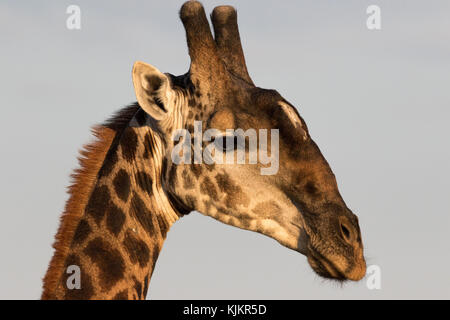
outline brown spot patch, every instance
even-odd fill
[[[87,238],[88,237],[92,230],[87,220],[85,219],[81,219],[77,227],[73,237],[72,244],[80,244],[84,242]]]
[[[106,208],[108,208],[110,201],[110,196],[109,191],[107,186],[97,186],[92,193],[87,204],[86,209],[86,214],[87,214],[93,217],[97,224],[99,224],[103,218],[105,213]]]
[[[123,243],[126,250],[132,263],[134,264],[138,263],[141,268],[145,267],[149,261],[150,255],[149,249],[145,243],[145,242],[139,239],[132,234],[129,230],[125,235]]]
[[[124,169],[120,169],[113,181],[114,188],[117,195],[122,201],[127,202],[129,196],[131,184],[130,179],[128,173]]]
[[[133,276],[134,288],[137,294],[137,298],[141,298],[142,296],[142,286],[141,282],[140,282],[134,277]]]
[[[122,228],[124,224],[126,218],[124,212],[119,208],[115,205],[111,203],[107,213],[106,223],[109,231],[116,236],[118,235]]]
[[[275,217],[280,214],[281,209],[279,205],[274,201],[265,201],[256,205],[251,211],[258,215],[258,217],[265,218],[271,218]]]
[[[84,253],[89,256],[92,262],[97,265],[99,272],[99,278],[101,286],[105,290],[110,290],[123,276],[125,269],[125,265],[119,251],[115,249],[108,243],[98,237],[91,241],[84,250]]]
[[[175,186],[176,185],[177,175],[176,176],[177,170],[177,166],[174,164],[173,163],[169,170],[168,179],[169,184],[173,186]]]
[[[169,227],[165,220],[159,215],[157,215],[157,219],[160,231],[163,238],[165,238],[167,234]]]
[[[191,209],[191,210],[195,210],[196,206],[196,198],[192,196],[188,195],[186,195],[185,200],[186,198],[186,203],[187,207]]]
[[[216,180],[220,190],[226,194],[226,198],[225,201],[227,206],[231,208],[235,208],[239,205],[246,207],[250,204],[250,200],[247,195],[243,193],[241,187],[234,183],[226,173],[218,173],[216,176]]]
[[[246,218],[241,218],[239,222],[240,223],[240,227],[244,229],[246,229],[250,228],[250,220]]]
[[[129,162],[132,162],[135,158],[138,140],[137,136],[135,132],[131,127],[125,129],[120,140],[120,145],[122,149],[122,154],[123,158]]]
[[[151,154],[152,154],[151,148],[152,142],[151,137],[149,133],[147,133],[144,138],[144,151],[143,156],[145,159],[149,159]]]
[[[211,202],[208,198],[208,200],[203,200],[203,204],[206,211],[204,212],[207,213],[208,213],[211,207]]]
[[[142,226],[148,233],[152,235],[155,231],[151,213],[147,208],[144,203],[139,196],[135,193],[134,194],[131,201],[130,208],[132,214],[139,222]]]
[[[183,183],[183,187],[188,190],[193,188],[194,187],[192,178],[191,177],[189,174],[189,171],[185,168],[183,172],[182,173]]]
[[[150,175],[143,171],[138,171],[136,174],[136,181],[139,186],[142,190],[150,195],[152,194],[152,179]]]
[[[217,201],[218,199],[217,189],[216,188],[214,184],[209,177],[206,176],[203,180],[203,183],[202,183],[200,188],[202,193],[210,196],[212,199]]]
[[[105,160],[101,169],[99,176],[108,176],[112,171],[117,162],[118,159],[117,154],[115,148],[110,152],[109,152],[105,158]]]
[[[198,177],[199,179],[200,174],[201,176],[202,170],[202,165],[200,164],[192,164],[191,167],[192,171],[197,179]]]
[[[112,299],[113,300],[128,300],[128,290],[126,289],[124,290],[123,290],[117,293]]]

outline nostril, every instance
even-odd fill
[[[345,224],[341,223],[340,225],[342,234],[344,238],[347,242],[350,242],[351,240],[351,233],[349,229]]]

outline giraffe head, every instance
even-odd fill
[[[334,174],[317,146],[311,138],[305,122],[293,106],[276,91],[256,87],[248,74],[238,32],[236,11],[230,6],[216,7],[211,15],[214,31],[213,37],[202,5],[196,1],[188,1],[181,7],[180,16],[185,28],[191,64],[189,72],[181,76],[162,73],[153,66],[140,62],[136,63],[133,69],[133,80],[139,105],[146,113],[146,124],[159,135],[163,143],[161,181],[167,196],[178,211],[185,213],[195,210],[228,224],[267,235],[287,247],[306,255],[309,263],[316,273],[324,277],[342,280],[360,280],[365,274],[366,267],[363,255],[363,246],[357,218],[345,204],[339,192]],[[263,161],[250,163],[253,156],[260,155],[264,148],[273,160],[271,173],[262,174],[269,165]],[[222,157],[225,151],[232,156],[232,161],[222,163],[205,159],[206,154]],[[186,149],[181,149],[190,161],[175,164],[173,154],[179,152],[181,141]],[[230,136],[226,129],[241,129],[246,135],[241,139]],[[255,137],[259,140],[255,148],[248,147]],[[187,130],[190,134],[181,136],[179,128]],[[205,152],[208,145],[214,147],[212,153]],[[204,134],[197,139],[195,132],[200,131]],[[237,161],[239,147],[241,162]],[[206,132],[213,133],[207,138]]]

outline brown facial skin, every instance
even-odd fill
[[[299,238],[299,246],[307,257],[312,268],[321,276],[341,280],[360,280],[365,274],[366,266],[363,254],[363,248],[358,219],[347,207],[339,192],[334,174],[316,144],[309,136],[304,140],[300,139],[303,130],[286,124],[284,113],[276,106],[268,106],[269,113],[273,118],[274,127],[283,128],[280,133],[280,170],[277,178],[280,182],[279,186],[288,196],[298,209],[304,221],[303,228],[307,236]],[[306,125],[302,126],[307,131]],[[303,125],[303,119],[299,116]]]
[[[191,103],[187,117],[183,119],[184,127],[189,129],[193,135],[193,121],[202,121],[203,131],[213,128],[222,131],[233,129],[279,129],[279,171],[273,175],[260,175],[261,164],[183,164],[175,165],[167,158],[168,167],[166,171],[167,183],[173,200],[186,211],[195,210],[231,225],[265,234],[273,238],[282,244],[307,256],[309,263],[315,272],[323,277],[341,280],[360,280],[365,274],[365,265],[362,242],[357,217],[348,209],[339,193],[334,174],[315,143],[310,137],[305,123],[294,108],[275,91],[252,87],[236,96],[232,103],[209,101],[194,87],[187,89],[181,85],[190,81],[177,79],[172,79],[172,88],[188,96]],[[301,126],[291,122],[294,114]],[[292,110],[280,107],[280,102]]]

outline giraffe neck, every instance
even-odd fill
[[[129,108],[97,131],[100,141],[95,145],[88,146],[82,165],[71,191],[72,195],[67,204],[55,242],[55,252],[48,271],[44,279],[43,299],[145,299],[150,278],[168,230],[181,214],[173,208],[164,190],[160,179],[163,160],[163,147],[162,142],[149,126],[143,125],[144,113],[137,105]],[[79,267],[80,284],[81,288],[72,288],[76,280],[66,271],[73,265]]]

